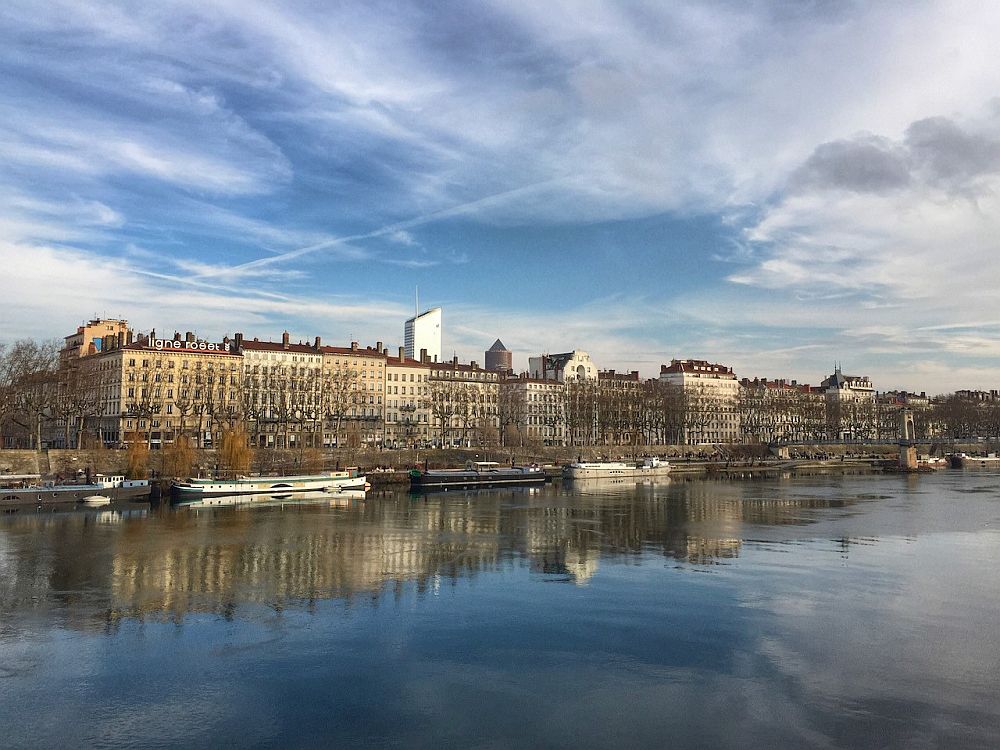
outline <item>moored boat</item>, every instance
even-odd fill
[[[502,466],[495,462],[475,462],[469,461],[464,469],[419,470],[414,468],[410,473],[411,490],[436,490],[490,488],[517,485],[544,484],[547,478],[543,469],[535,465],[527,466]]]
[[[24,481],[16,483],[20,486],[10,486],[0,489],[0,505],[26,504],[43,504],[79,502],[90,496],[100,495],[116,501],[148,497],[151,488],[148,480],[129,480],[123,475],[105,476],[98,473],[92,481],[78,484],[35,483]],[[5,484],[16,484],[7,481],[8,478],[1,478]]]
[[[355,469],[310,475],[263,477],[242,477],[232,480],[205,478],[191,478],[181,482],[174,482],[171,488],[172,500],[176,503],[195,502],[209,497],[247,495],[281,495],[313,491],[324,491],[366,489],[366,477]]]
[[[563,469],[563,477],[569,479],[656,478],[668,477],[670,470],[669,462],[663,461],[656,457],[647,457],[640,463],[612,462],[588,462],[580,461],[566,465]]]

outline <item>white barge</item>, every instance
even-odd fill
[[[354,469],[310,475],[264,477],[242,477],[232,480],[205,478],[195,478],[174,482],[171,488],[172,501],[176,503],[197,502],[210,497],[242,495],[289,495],[295,493],[322,491],[363,490],[367,488],[366,476]]]
[[[612,462],[576,462],[564,466],[562,473],[564,478],[573,479],[633,479],[666,478],[670,471],[669,462],[663,461],[655,457],[647,457],[640,463]]]

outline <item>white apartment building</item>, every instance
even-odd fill
[[[832,437],[842,440],[861,439],[875,437],[877,417],[876,402],[876,391],[869,377],[844,375],[838,364],[833,374],[822,381],[821,385],[826,399],[828,428]]]
[[[592,380],[598,380],[598,369],[587,352],[580,350],[574,350],[570,352],[555,354],[546,354],[529,358],[529,374],[531,378],[542,380],[556,380],[560,382]]]

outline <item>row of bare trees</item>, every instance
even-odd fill
[[[421,403],[429,410],[431,420],[437,431],[436,438],[441,446],[447,446],[457,442],[462,445],[474,444],[492,447],[500,443],[499,433],[495,424],[502,399],[479,385],[447,377],[428,382],[428,397]]]

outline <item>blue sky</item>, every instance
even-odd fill
[[[153,3],[9,0],[0,6],[0,263],[4,268],[0,340],[63,335],[94,314],[124,316],[139,329],[192,330],[211,340],[236,331],[259,335],[398,345],[418,285],[422,306],[444,307],[444,353],[477,360],[498,336],[515,352],[515,367],[539,352],[587,349],[600,366],[654,373],[674,356],[730,363],[739,375],[821,380],[839,360],[847,372],[871,375],[877,387],[939,391],[1000,385],[1000,264],[996,260],[1000,223],[1000,75],[993,44],[1000,35],[1000,11],[983,2],[611,2],[561,1],[339,3],[169,0]]]

